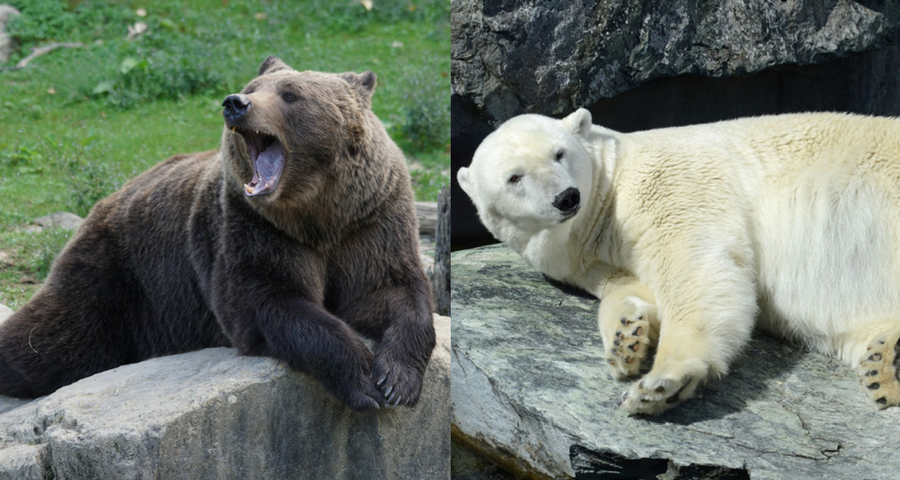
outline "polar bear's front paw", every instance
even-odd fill
[[[692,397],[698,386],[705,382],[709,369],[701,361],[687,361],[675,366],[669,366],[661,369],[655,368],[632,386],[623,395],[619,407],[631,415],[640,414],[655,415],[663,412]]]
[[[873,339],[857,368],[857,372],[861,382],[870,400],[874,402],[877,407],[881,409],[900,404],[900,341],[900,331],[894,331],[877,336]]]

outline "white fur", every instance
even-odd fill
[[[711,375],[722,375],[749,338],[754,325],[797,340],[853,364],[870,355],[876,336],[883,346],[886,333],[900,329],[900,120],[837,114],[805,114],[759,117],[702,125],[623,134],[592,125],[589,112],[581,109],[561,121],[531,114],[513,118],[489,135],[478,149],[470,167],[458,171],[460,185],[472,199],[485,226],[539,270],[556,279],[581,287],[601,297],[600,328],[614,377],[636,375],[646,355],[645,344],[657,349],[653,368],[624,394],[623,407],[633,413],[657,413],[690,396]],[[551,201],[569,186],[580,189],[582,207],[574,217],[564,220]],[[867,393],[882,406],[897,402],[891,392],[900,386],[891,384]],[[510,184],[512,174],[522,178]]]

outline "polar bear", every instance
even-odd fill
[[[644,375],[624,392],[620,406],[631,414],[658,414],[691,397],[706,380],[726,374],[730,363],[749,339],[754,326],[800,342],[855,366],[867,396],[881,409],[900,402],[900,119],[826,113],[768,116],[625,134],[593,125],[590,113],[582,108],[561,120],[528,113],[505,122],[480,145],[469,168],[459,169],[458,183],[474,202],[483,223],[495,235],[549,277],[584,289],[600,297],[599,326],[612,377],[622,379]],[[651,369],[641,369],[655,348]]]

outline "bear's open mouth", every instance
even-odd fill
[[[250,196],[264,195],[273,192],[277,186],[284,167],[284,156],[282,146],[276,137],[255,131],[238,130],[244,139],[250,155],[254,173],[250,182],[244,185],[245,195]]]

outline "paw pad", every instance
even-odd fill
[[[900,341],[900,331],[896,331],[881,335],[872,340],[857,369],[858,375],[868,397],[879,408],[885,408],[895,405],[900,405]]]
[[[633,318],[622,316],[619,322],[621,326],[615,332],[613,344],[608,353],[608,363],[612,368],[613,374],[617,379],[637,375],[640,371],[641,361],[647,356],[651,341],[649,337],[650,325],[643,315],[638,315]]]

